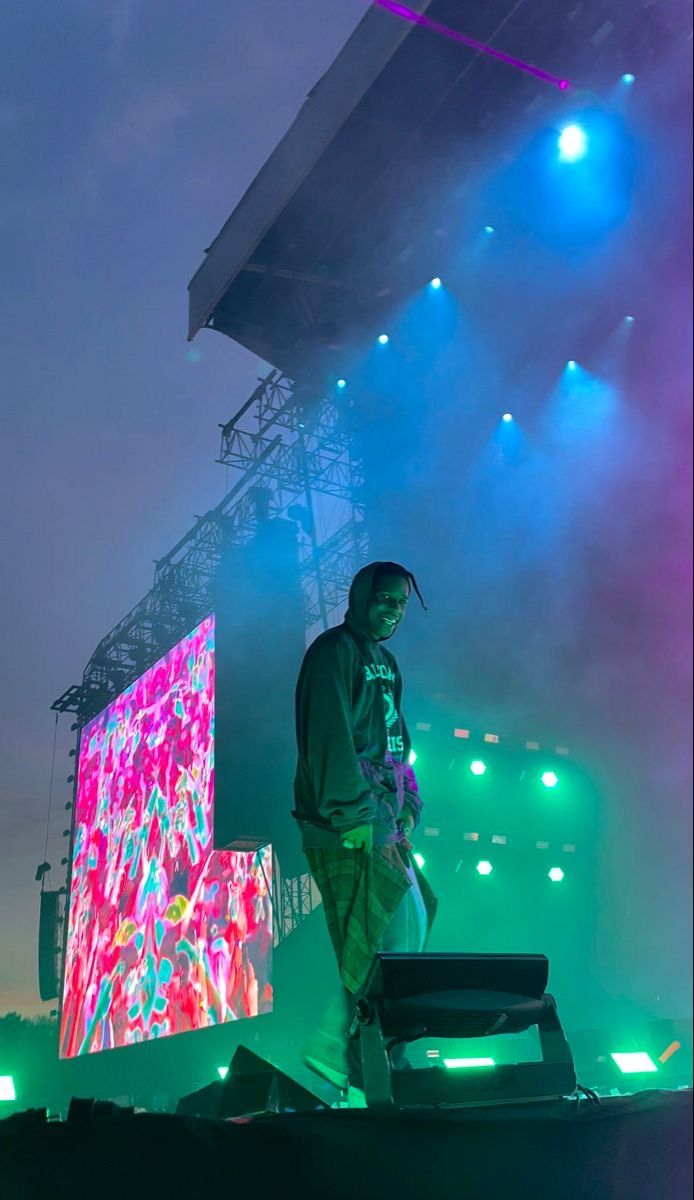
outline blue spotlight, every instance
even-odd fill
[[[626,324],[631,324],[633,323],[635,319],[633,315],[627,315],[624,319]]]
[[[429,286],[434,290],[439,290],[442,286],[442,280],[438,277],[434,277],[430,282]]]
[[[579,125],[571,124],[564,127],[561,132],[558,141],[559,157],[562,162],[575,162],[585,157],[588,147],[588,138],[586,133]]]
[[[573,371],[577,370],[578,365],[575,360],[570,360],[566,363],[568,371]]]
[[[484,233],[489,236],[490,236],[495,232],[495,228],[491,225],[486,225],[484,228]]]
[[[502,421],[507,424],[512,422],[513,420],[512,414],[508,413],[508,412],[503,414]]]
[[[345,389],[347,385],[347,381],[343,378],[339,378],[336,383],[337,388],[341,390]]]
[[[378,343],[383,346],[387,345],[389,341],[389,335],[383,333],[378,336]]]
[[[624,73],[621,77],[621,82],[628,86],[632,85],[635,81],[635,75],[631,73]]]

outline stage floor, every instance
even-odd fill
[[[110,1115],[48,1123],[30,1114],[18,1114],[0,1123],[0,1194],[7,1200],[37,1200],[85,1197],[173,1196],[178,1198],[269,1196],[345,1200],[457,1198],[468,1200],[517,1200],[544,1198],[582,1200],[685,1200],[692,1192],[692,1091],[651,1091],[602,1100],[598,1108],[586,1100],[477,1109],[383,1114],[367,1110],[330,1110],[232,1119],[228,1121],[116,1110]]]

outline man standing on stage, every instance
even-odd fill
[[[413,574],[397,563],[377,561],[359,571],[351,584],[348,610],[343,624],[320,635],[305,654],[296,690],[297,768],[294,786],[295,809],[310,870],[321,893],[330,936],[336,955],[343,989],[304,1054],[307,1066],[340,1088],[362,1085],[357,1045],[346,1037],[353,1014],[353,997],[363,988],[376,951],[421,952],[437,905],[425,881],[411,860],[409,836],[420,820],[421,801],[409,759],[411,744],[401,709],[402,681],[396,660],[384,643],[391,638],[404,616],[412,588],[422,601]]]

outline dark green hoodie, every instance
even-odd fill
[[[375,846],[398,841],[404,836],[398,822],[407,811],[418,823],[421,803],[414,774],[408,762],[411,743],[401,710],[402,680],[394,655],[369,632],[368,615],[375,571],[384,564],[373,563],[358,572],[350,588],[348,612],[342,625],[322,633],[309,648],[302,663],[296,691],[296,724],[298,760],[294,786],[294,815],[300,826],[305,848],[339,846],[340,835],[362,824],[373,824]]]

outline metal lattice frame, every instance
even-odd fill
[[[273,494],[275,515],[291,512],[293,506],[305,507],[304,538],[300,545],[301,571],[306,603],[306,622],[308,629],[320,621],[327,628],[331,611],[344,599],[354,574],[366,559],[368,546],[364,520],[364,506],[359,498],[363,490],[363,474],[347,419],[334,402],[326,399],[309,385],[295,387],[285,376],[273,370],[237,415],[223,427],[219,461],[247,477],[252,473],[254,486],[269,487]]]
[[[219,461],[238,477],[220,504],[198,520],[165,557],[157,562],[152,590],[101,640],[85,669],[81,686],[72,685],[52,706],[55,711],[77,713],[80,725],[94,716],[207,615],[213,605],[212,582],[225,549],[247,543],[256,530],[256,505],[253,488],[262,487],[271,490],[273,516],[289,515],[301,523],[300,563],[306,606],[306,627],[328,626],[332,611],[345,599],[352,576],[365,561],[368,548],[362,500],[363,474],[347,419],[350,414],[309,384],[298,386],[275,369],[262,379],[251,397],[222,429]]]
[[[279,934],[279,940],[283,940],[291,934],[313,910],[320,901],[316,895],[316,889],[310,873],[306,873],[282,880],[280,917],[281,923],[281,930]]]

